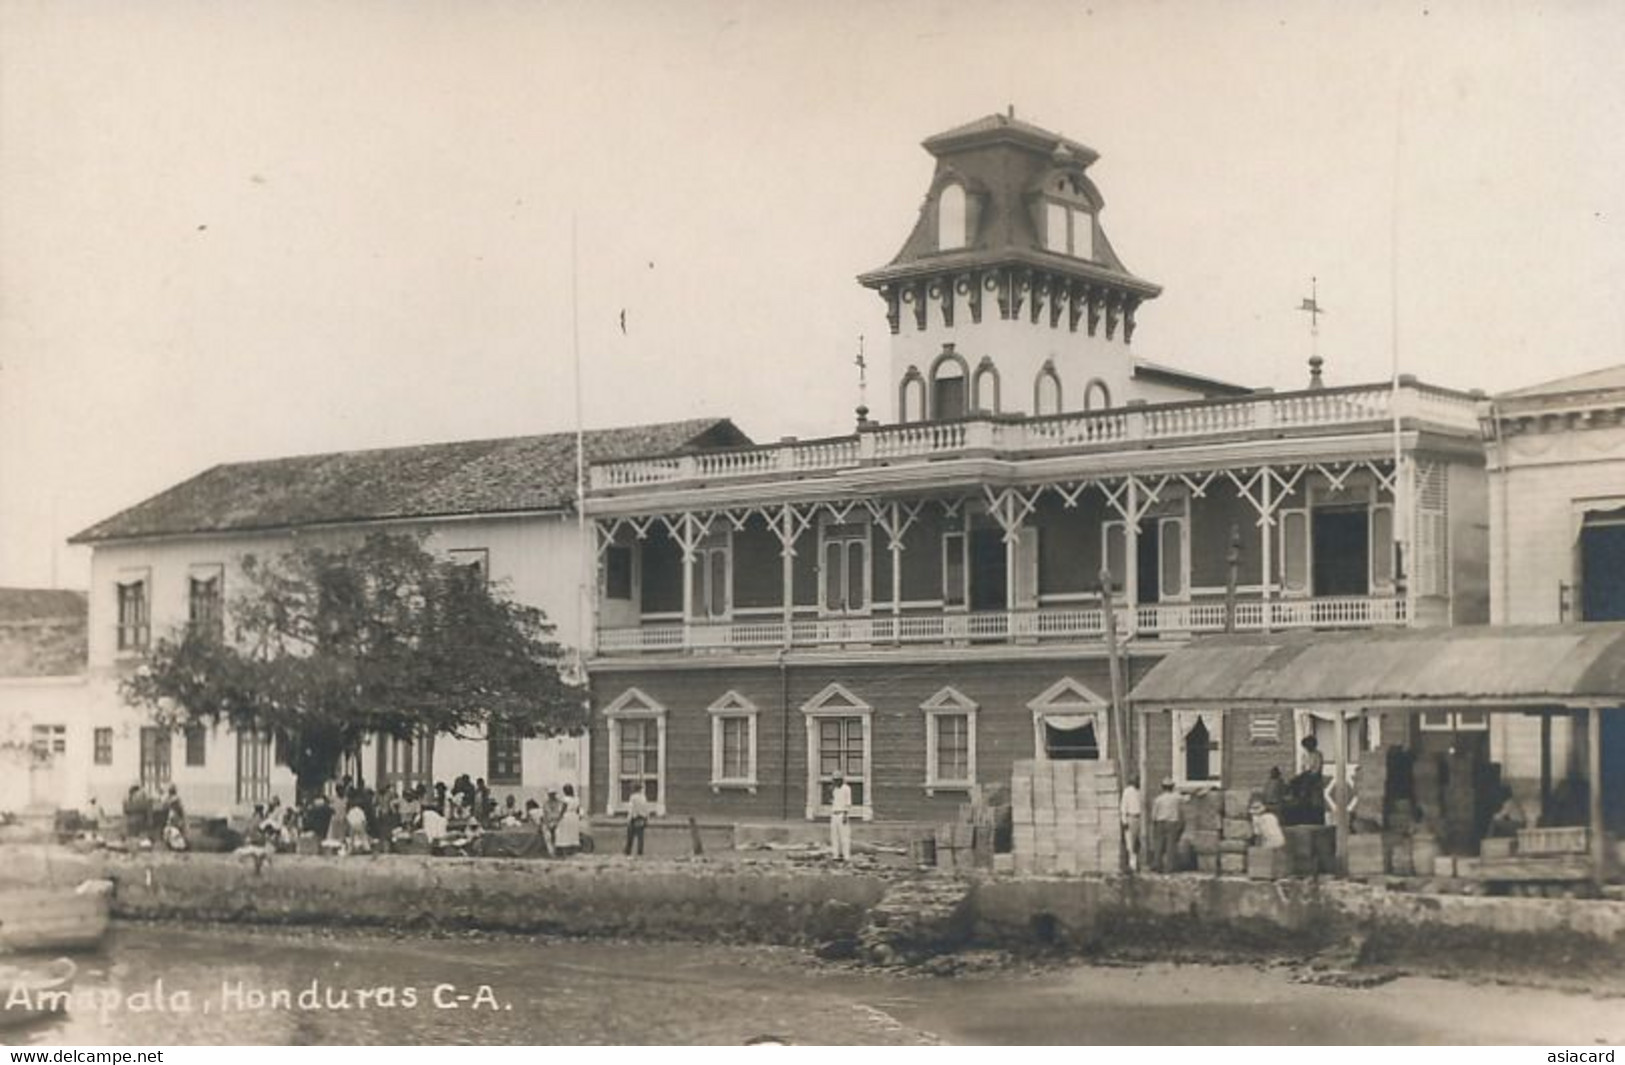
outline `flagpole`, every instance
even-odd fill
[[[577,533],[578,545],[578,593],[575,656],[572,682],[580,686],[583,707],[589,710],[587,652],[588,628],[592,605],[588,590],[591,584],[589,560],[596,561],[596,543],[589,539],[589,525],[585,511],[586,467],[583,404],[583,381],[579,329],[579,269],[578,265],[577,214],[572,210],[570,242],[571,286],[571,345],[574,399]],[[589,727],[578,741],[576,775],[584,811],[590,810],[591,794],[590,778],[592,762],[591,747],[592,731]]]
[[[1391,419],[1393,443],[1394,496],[1394,554],[1393,577],[1396,583],[1403,578],[1407,589],[1412,585],[1407,571],[1414,565],[1410,549],[1411,530],[1410,483],[1404,472],[1401,409],[1398,249],[1399,238],[1400,164],[1402,147],[1403,89],[1404,74],[1402,65],[1399,85],[1396,91],[1395,136],[1392,173],[1390,213],[1390,294]]]
[[[585,682],[586,669],[588,616],[590,611],[588,561],[592,553],[588,538],[588,525],[585,508],[586,471],[584,433],[582,369],[579,330],[579,285],[577,215],[571,212],[571,335],[574,399],[576,490],[575,494],[578,530],[578,590],[576,652],[578,661],[578,680]]]

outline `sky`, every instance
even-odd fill
[[[758,440],[848,432],[854,419],[858,338],[881,368],[888,339],[883,306],[854,276],[890,261],[911,229],[932,173],[925,137],[1005,108],[1100,152],[1090,172],[1106,200],[1101,222],[1127,266],[1165,291],[1138,314],[1138,355],[1257,386],[1303,387],[1309,336],[1299,304],[1317,277],[1329,384],[1387,379],[1392,364],[1431,382],[1492,392],[1624,361],[1625,6],[1608,1],[1363,3],[1189,0],[1071,3],[938,0],[489,2],[0,0],[0,586],[85,586],[89,554],[64,538],[220,461],[571,429],[575,425],[574,352],[579,346],[587,426],[727,415]],[[883,388],[870,401],[890,419]]]

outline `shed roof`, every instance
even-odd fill
[[[575,494],[575,433],[564,433],[332,453],[217,465],[75,535],[69,542],[88,543],[166,535],[243,531],[380,520],[544,511],[573,507]],[[584,434],[584,453],[590,462],[748,444],[750,440],[727,419],[707,418],[589,431]]]
[[[1169,654],[1138,683],[1129,697],[1145,712],[1173,705],[1260,706],[1334,704],[1406,706],[1528,706],[1625,701],[1625,622],[1541,626],[1468,626],[1448,628],[1227,636],[1198,640]]]

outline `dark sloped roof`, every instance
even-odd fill
[[[1168,705],[1199,703],[1237,707],[1348,702],[1393,704],[1410,701],[1484,706],[1572,702],[1596,699],[1625,699],[1625,622],[1540,626],[1470,626],[1431,629],[1258,635],[1198,640],[1169,654],[1136,685],[1130,697],[1145,711]]]
[[[1625,388],[1625,364],[1613,366],[1543,382],[1502,393],[1495,398],[1498,400],[1543,397]]]
[[[0,588],[0,677],[74,676],[85,672],[88,652],[88,600],[85,592],[53,589]]]
[[[970,143],[984,143],[998,139],[1027,143],[1048,150],[1059,144],[1063,144],[1087,164],[1098,159],[1098,153],[1085,145],[1008,114],[993,113],[929,137],[921,144],[935,155]]]
[[[1159,286],[1131,274],[1097,219],[1092,259],[1077,258],[1045,248],[1034,206],[1037,187],[1061,162],[1097,215],[1105,202],[1085,171],[1099,156],[1089,147],[1006,114],[993,114],[928,138],[923,145],[937,160],[937,169],[913,227],[903,246],[887,265],[860,275],[859,282],[873,288],[900,279],[985,266],[1019,264],[1106,284],[1149,298],[1161,293]],[[934,216],[937,195],[949,180],[963,185],[975,203],[966,247],[943,253],[937,243]]]
[[[575,491],[575,433],[554,434],[334,453],[219,465],[72,536],[70,543],[88,543],[173,534],[241,531],[387,519],[554,510],[573,506]],[[713,418],[587,431],[584,449],[589,462],[747,444],[751,442],[730,420]]]

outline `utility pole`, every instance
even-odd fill
[[[1113,584],[1110,569],[1103,567],[1100,573],[1100,583],[1104,633],[1108,657],[1114,761],[1120,789],[1127,784],[1126,767],[1127,731],[1123,707],[1123,680],[1116,631],[1115,606],[1112,588]],[[1126,844],[1123,833],[1119,831],[1119,870],[1126,864]]]

